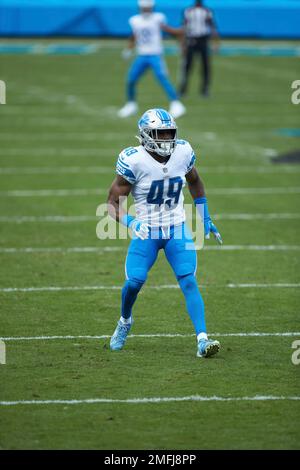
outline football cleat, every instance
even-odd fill
[[[110,346],[111,350],[121,350],[123,347],[126,341],[127,336],[130,330],[132,323],[126,324],[122,322],[119,320],[116,328],[111,338],[110,342]]]
[[[137,103],[133,101],[129,101],[131,102],[127,102],[118,112],[118,117],[122,118],[126,118],[131,116],[137,113],[138,109]]]
[[[220,349],[220,345],[219,341],[213,340],[208,340],[203,339],[198,342],[197,351],[197,356],[200,357],[210,357],[218,353]]]
[[[180,101],[176,100],[171,102],[169,112],[173,117],[175,119],[179,118],[180,117],[186,113],[186,109],[185,107]]]

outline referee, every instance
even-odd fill
[[[181,96],[185,94],[187,89],[189,75],[193,62],[194,54],[198,55],[201,59],[202,65],[203,78],[201,84],[200,93],[205,97],[209,96],[210,74],[209,40],[211,37],[219,39],[219,37],[213,18],[212,12],[203,6],[202,0],[196,0],[194,6],[184,10],[183,31],[183,51],[182,72],[179,89],[179,92]]]

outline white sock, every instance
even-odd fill
[[[202,340],[207,340],[208,338],[207,334],[204,332],[202,332],[198,334],[197,337],[197,342],[201,341]]]
[[[121,316],[120,319],[120,321],[124,324],[131,324],[131,317],[130,317],[127,319]]]

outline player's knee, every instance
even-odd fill
[[[137,80],[135,78],[131,77],[129,77],[129,79],[127,81],[127,87],[130,88],[134,87],[136,83]]]
[[[140,290],[147,278],[147,272],[143,269],[139,268],[135,268],[129,273],[129,277],[128,281],[130,284],[132,289],[136,289]]]
[[[161,73],[157,75],[157,80],[158,78],[159,82],[165,85],[169,84],[169,82],[167,76],[164,74]]]
[[[182,290],[185,293],[191,292],[195,290],[195,287],[197,290],[197,282],[195,276],[192,274],[187,274],[189,275],[182,276],[178,278],[179,283]]]
[[[188,262],[190,263],[182,263],[178,266],[176,268],[176,275],[178,280],[189,275],[194,275],[196,266],[195,265],[193,262]]]
[[[137,294],[139,292],[143,285],[143,281],[141,281],[129,279],[126,283],[126,289],[128,293],[129,291],[131,295]]]

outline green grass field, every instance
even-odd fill
[[[0,449],[300,449],[300,402],[290,398],[299,396],[300,365],[292,364],[292,342],[300,338],[299,317],[299,256],[300,200],[299,165],[275,165],[270,158],[300,148],[299,138],[280,135],[277,130],[299,128],[300,106],[291,105],[291,82],[300,78],[299,59],[286,57],[214,57],[212,97],[205,101],[197,95],[198,84],[197,69],[193,72],[189,94],[185,100],[188,113],[178,121],[180,137],[190,141],[197,154],[197,167],[206,185],[210,210],[224,239],[224,247],[217,249],[212,239],[198,255],[198,279],[206,305],[206,317],[209,333],[221,341],[222,349],[217,357],[205,360],[197,358],[195,339],[180,290],[168,287],[177,284],[169,266],[161,253],[134,308],[135,326],[124,350],[118,353],[109,352],[109,336],[113,331],[120,312],[120,289],[124,280],[124,264],[128,240],[97,240],[95,209],[103,201],[114,174],[114,165],[119,151],[126,146],[135,145],[136,119],[118,120],[115,113],[124,101],[124,81],[128,64],[120,60],[121,42],[104,42],[100,51],[89,55],[2,55],[0,59],[0,79],[5,80],[7,88],[7,105],[0,106],[1,258],[1,335],[6,345],[6,365],[0,365]],[[140,113],[151,107],[168,107],[165,96],[149,73],[141,82],[139,88]],[[192,396],[209,397],[209,401],[191,401],[127,402],[131,399],[156,398],[179,398]],[[170,56],[166,59],[174,82],[178,71],[178,58]],[[142,336],[167,333],[174,336]]]

